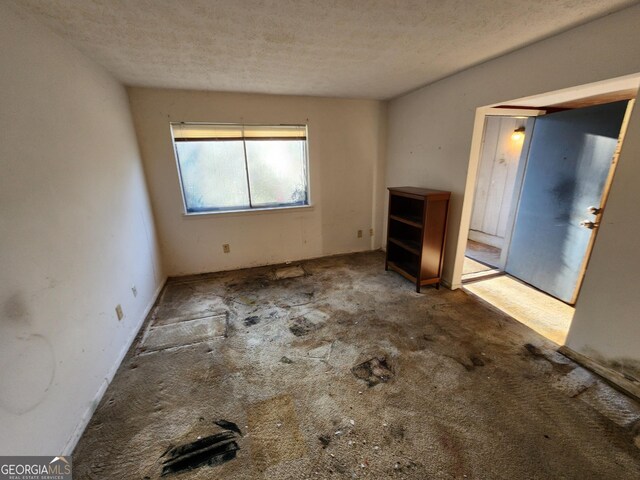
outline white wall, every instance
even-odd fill
[[[163,280],[149,202],[125,90],[106,73],[45,28],[12,12],[5,4],[0,4],[0,161],[0,341],[0,454],[69,454],[103,390],[109,382]],[[114,307],[122,303],[125,318],[118,322]],[[137,298],[132,295],[131,285],[137,286]]]
[[[472,197],[464,199],[470,148],[476,108],[503,101],[640,72],[640,6],[634,6],[475,67],[394,100],[389,105],[386,183],[388,186],[415,185],[453,191],[443,279],[452,281],[464,201],[465,211],[469,214]],[[640,184],[640,161],[637,140],[625,146],[620,159],[620,172],[615,178],[610,204],[596,245],[568,340],[568,346],[591,356],[640,361],[640,322],[636,319],[640,310],[640,297],[632,278],[640,271],[640,256],[637,254],[637,238],[640,236],[640,209],[637,208],[637,185]],[[630,126],[627,138],[637,138],[640,136],[640,122],[637,119]],[[608,222],[620,222],[614,227]]]
[[[169,275],[178,275],[225,270],[377,248],[381,245],[381,214],[386,104],[378,101],[223,93],[139,88],[130,88],[129,94],[163,251],[163,262]],[[169,126],[169,121],[281,124],[308,124],[311,208],[260,212],[249,212],[185,216]],[[224,254],[221,247],[226,243],[230,244],[231,253]],[[357,238],[357,230],[363,230],[363,238]],[[369,237],[369,228],[374,228],[375,236]]]

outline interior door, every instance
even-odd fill
[[[575,303],[591,241],[597,227],[598,212],[602,205],[604,191],[612,164],[628,101],[565,111],[538,117],[531,139],[523,183],[506,265],[506,272],[568,303]]]

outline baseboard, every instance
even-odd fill
[[[469,230],[468,238],[471,240],[488,245],[501,249],[504,243],[504,239],[500,237],[495,236],[474,230]]]
[[[607,383],[616,389],[640,402],[640,382],[629,379],[622,374],[614,370],[604,366],[584,355],[577,352],[566,346],[562,346],[558,348],[558,352],[569,358],[600,377]]]
[[[102,383],[89,407],[88,407],[74,431],[68,440],[63,450],[62,455],[67,456],[71,455],[83,433],[91,419],[97,407],[100,403],[108,387],[132,345],[149,314],[158,300],[159,296],[167,281],[166,276],[154,293],[151,300],[145,309],[132,333],[128,341],[121,350],[116,361]]]
[[[462,283],[453,283],[445,279],[441,278],[440,283],[445,287],[451,290],[456,290],[462,287]]]

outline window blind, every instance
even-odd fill
[[[307,128],[303,125],[287,125],[271,126],[251,125],[209,124],[187,123],[172,123],[171,126],[173,133],[174,141],[219,141],[242,140],[306,140],[307,134]]]

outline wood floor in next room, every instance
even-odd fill
[[[267,267],[207,275],[170,279],[141,333],[115,377],[73,454],[74,478],[155,479],[160,477],[181,479],[330,479],[357,478],[456,479],[635,479],[640,471],[639,406],[554,350],[551,343],[514,319],[491,309],[465,292],[426,288],[417,295],[411,284],[393,272],[384,272],[384,255],[374,252],[313,260],[285,268]]]

